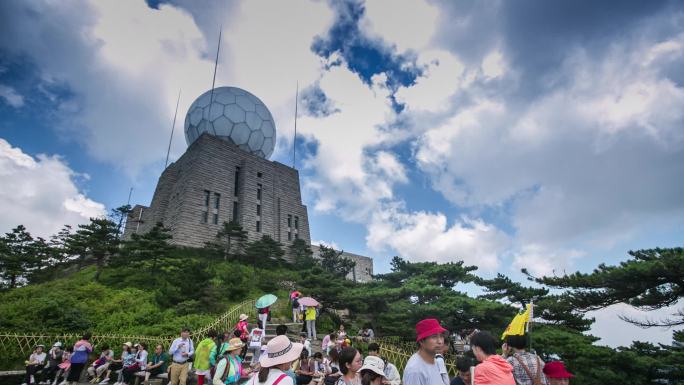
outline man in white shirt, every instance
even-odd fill
[[[403,381],[404,385],[449,385],[448,379],[445,381],[435,360],[435,356],[443,352],[445,344],[445,340],[444,333],[448,331],[442,327],[437,319],[424,319],[416,324],[417,342],[420,349],[410,357],[405,367],[403,375]]]
[[[172,362],[170,369],[170,385],[186,385],[189,366],[188,360],[194,353],[194,346],[189,337],[190,332],[188,328],[183,328],[181,332],[181,337],[174,340],[169,350],[169,353],[172,357],[173,364]]]

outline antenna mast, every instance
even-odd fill
[[[179,95],[178,93],[177,103],[174,116],[171,133],[168,147],[167,151],[165,165],[165,169],[168,165],[169,155],[175,128],[176,119],[178,110],[181,93],[181,91],[179,88]],[[129,195],[129,201],[130,199],[130,193]]]
[[[217,66],[219,57],[220,48],[222,33],[222,24],[219,32],[219,36],[217,48],[217,52],[215,61],[215,65],[212,84],[210,98],[209,113],[209,117],[211,117],[211,112],[213,101],[213,96],[215,84],[217,70]],[[215,136],[217,134],[212,124],[212,128],[214,131]]]
[[[293,168],[296,168],[296,145],[297,127],[298,105],[298,80],[297,83],[296,89],[295,106],[294,127],[293,149]]]

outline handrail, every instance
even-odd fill
[[[410,358],[416,351],[416,347],[415,343],[404,342],[399,337],[379,337],[374,339],[374,342],[378,343],[380,347],[380,356],[396,366],[400,373],[403,373],[406,364]],[[450,376],[453,377],[457,375],[457,370],[455,362],[451,357],[447,356],[445,359],[445,365]]]
[[[66,345],[74,343],[81,338],[83,334],[58,332],[52,333],[24,333],[4,331],[0,331],[0,369],[20,362],[30,354],[38,343],[44,344],[59,341]],[[256,313],[255,300],[247,300],[233,307],[205,326],[192,333],[192,337],[198,340],[206,337],[208,330],[213,329],[218,331],[231,329],[237,323],[239,315],[244,313],[254,318]],[[111,346],[119,346],[126,342],[144,342],[151,346],[158,344],[168,347],[176,336],[172,335],[152,336],[100,333],[94,333],[90,340],[93,345],[107,344]]]

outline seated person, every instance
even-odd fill
[[[309,351],[303,348],[295,372],[297,381],[297,385],[307,385],[312,382],[314,374],[315,374],[313,360],[309,356]]]
[[[127,342],[123,344],[122,352],[120,358],[121,359],[112,359],[112,360],[105,374],[103,379],[100,383],[100,385],[104,385],[108,384],[111,373],[123,368],[123,363],[125,358],[131,353],[132,344],[131,342]],[[116,382],[120,382],[121,378],[118,378]]]
[[[164,350],[162,345],[157,345],[153,354],[145,370],[145,383],[148,382],[150,377],[155,377],[159,375],[167,372],[167,368],[169,360],[168,354]]]
[[[62,359],[64,351],[62,349],[62,343],[58,341],[53,346],[47,353],[48,365],[43,371],[45,380],[51,382],[55,379],[55,375],[59,372],[59,366],[62,362]]]
[[[25,384],[35,384],[36,382],[35,378],[38,372],[44,368],[47,355],[44,351],[44,345],[41,344],[37,345],[27,361],[25,361],[26,365],[26,369]]]
[[[456,367],[458,371],[457,376],[452,379],[450,385],[471,385],[471,368],[473,365],[473,360],[468,357],[459,357],[456,362]]]
[[[99,382],[103,375],[108,369],[114,357],[113,351],[106,344],[102,346],[100,356],[88,367],[87,372],[91,379],[93,383]]]

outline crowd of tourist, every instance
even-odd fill
[[[195,344],[190,337],[190,330],[184,328],[167,350],[161,345],[156,345],[153,353],[148,354],[146,343],[123,343],[120,357],[107,345],[100,346],[97,358],[88,365],[88,358],[93,349],[88,333],[81,340],[63,350],[62,344],[57,341],[47,353],[43,345],[36,346],[26,363],[26,384],[76,384],[84,369],[91,383],[104,385],[113,380],[115,385],[131,385],[141,382],[147,385],[152,378],[162,378],[172,385],[186,385],[190,375],[196,376],[197,385],[386,385],[544,385],[567,385],[572,376],[559,361],[544,363],[539,356],[527,350],[527,338],[523,335],[507,336],[502,346],[489,332],[474,330],[466,336],[469,350],[456,360],[457,376],[450,377],[443,355],[448,349],[446,341],[448,332],[436,319],[425,319],[415,324],[417,350],[407,361],[401,374],[395,365],[381,356],[380,344],[373,342],[374,334],[370,327],[364,327],[354,339],[348,336],[343,325],[327,333],[318,346],[314,323],[304,322],[308,330],[300,333],[299,342],[292,342],[287,336],[287,325],[278,325],[272,338],[266,335],[266,318],[259,313],[257,323],[250,331],[248,315],[241,314],[233,330],[220,335],[214,330],[207,331],[207,337]],[[357,345],[367,346],[364,357]],[[298,310],[292,314],[295,319],[302,313]]]

